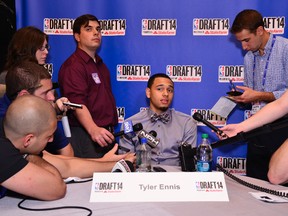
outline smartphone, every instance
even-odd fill
[[[229,81],[230,82],[230,86],[232,91],[226,92],[226,94],[228,94],[230,96],[239,96],[243,94],[242,92],[237,91],[235,86],[231,78]]]

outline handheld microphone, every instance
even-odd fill
[[[203,117],[199,112],[195,112],[193,115],[193,117],[196,121],[200,121],[201,122],[207,126],[218,134],[223,137],[228,137],[225,133],[215,126],[209,122],[205,119]]]
[[[134,167],[132,162],[123,160],[122,158],[121,160],[116,163],[112,169],[111,173],[112,172],[134,172]]]
[[[79,108],[82,109],[83,108],[81,104],[79,104],[68,102],[63,102],[63,105],[70,106],[75,108]]]
[[[148,133],[147,131],[143,130],[141,130],[138,134],[139,139],[144,138],[148,139],[147,140],[147,144],[152,148],[158,147],[157,146],[160,142],[160,140],[156,138],[157,134],[155,130],[154,132],[153,130]]]
[[[113,134],[115,138],[116,137],[122,136],[124,135],[129,136],[129,133],[133,132],[131,131],[135,132],[139,131],[143,129],[143,125],[140,123],[138,123],[132,126],[132,122],[131,121],[127,121],[123,123],[124,130],[123,131],[117,132]]]
[[[71,132],[69,124],[68,118],[66,115],[61,118],[63,119],[61,119],[64,132],[65,136],[67,137],[71,137]]]
[[[152,130],[148,133],[155,137],[157,137],[157,132],[153,130]]]

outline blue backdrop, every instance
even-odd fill
[[[286,25],[285,20],[288,9],[288,2],[284,0],[273,1],[269,0],[182,0],[178,1],[172,0],[80,0],[16,0],[17,29],[31,24],[38,27],[49,35],[49,43],[51,47],[47,66],[53,74],[53,80],[57,82],[58,72],[61,65],[74,51],[76,46],[72,34],[72,27],[74,19],[83,14],[90,13],[95,15],[101,21],[103,40],[99,54],[107,65],[111,72],[113,91],[116,99],[120,124],[126,118],[136,113],[142,108],[149,106],[145,97],[146,82],[150,75],[158,72],[167,73],[175,82],[175,97],[172,105],[175,109],[191,115],[195,111],[199,111],[212,123],[218,126],[243,121],[245,114],[244,110],[237,108],[225,119],[213,114],[210,110],[220,97],[230,90],[228,81],[232,78],[239,85],[243,80],[243,52],[240,45],[228,31],[237,13],[244,9],[255,9],[262,13],[268,30],[286,37]],[[231,169],[232,172],[245,173],[246,145],[225,146],[214,150],[214,161],[218,160],[226,168]],[[198,143],[203,132],[209,133],[211,142],[218,141],[217,137],[206,126],[198,125]]]

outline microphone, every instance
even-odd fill
[[[116,163],[112,169],[111,173],[112,172],[134,172],[134,167],[132,162],[126,160],[126,161],[122,159]]]
[[[157,134],[156,131],[153,130],[148,133],[147,131],[143,130],[141,130],[138,134],[139,139],[144,138],[148,139],[147,140],[147,144],[152,148],[158,147],[157,146],[160,142],[160,140],[156,138]]]
[[[68,118],[66,115],[61,117],[63,118],[61,119],[64,132],[65,136],[69,138],[70,136],[71,138],[71,132],[69,124]]]
[[[157,137],[157,132],[153,130],[148,133],[155,137]]]
[[[225,133],[215,126],[209,122],[205,119],[203,117],[199,112],[195,112],[193,115],[193,117],[196,121],[200,121],[201,122],[207,126],[218,134],[222,137],[228,137]]]
[[[143,129],[143,125],[140,123],[138,123],[134,125],[133,126],[132,121],[125,121],[123,124],[123,126],[124,130],[119,132],[113,133],[114,137],[118,137],[120,136],[127,135],[125,136],[129,139],[132,139],[130,138],[132,135],[132,138],[137,135],[133,132],[135,132],[139,131]]]

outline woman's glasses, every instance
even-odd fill
[[[38,49],[41,51],[45,51],[46,48],[48,52],[49,48],[50,50],[50,47],[47,43],[46,45],[41,47],[41,48]]]

